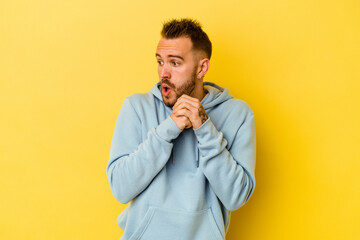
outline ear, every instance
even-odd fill
[[[202,79],[204,77],[208,70],[210,66],[210,62],[208,58],[204,58],[199,61],[199,65],[198,69],[197,76],[198,79]]]

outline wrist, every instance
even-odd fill
[[[186,125],[185,122],[184,124],[182,120],[181,122],[178,116],[177,118],[173,112],[170,116],[173,121],[179,130],[181,130],[181,131],[185,129]]]
[[[169,142],[178,137],[178,136],[181,132],[181,131],[176,124],[172,118],[169,117],[162,122],[156,127],[156,132],[159,137]]]

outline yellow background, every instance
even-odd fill
[[[116,218],[124,207],[111,194],[105,171],[108,160],[111,139],[116,119],[124,98],[134,93],[147,91],[158,81],[155,54],[162,22],[173,17],[194,17],[202,23],[214,44],[210,70],[205,79],[230,89],[231,94],[246,101],[256,113],[258,153],[256,172],[257,185],[253,197],[245,206],[233,213],[227,239],[360,239],[360,96],[360,2],[356,0],[274,0],[174,1],[64,0],[34,1],[0,0],[0,160],[0,239],[118,239],[122,233],[116,224]]]

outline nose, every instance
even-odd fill
[[[168,68],[166,64],[164,64],[159,70],[160,78],[164,79],[167,78],[165,79],[170,79],[171,75],[170,73],[170,69]]]

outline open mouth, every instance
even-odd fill
[[[170,94],[171,90],[171,88],[166,85],[163,85],[162,87],[162,91],[163,95],[167,96],[168,95]]]

